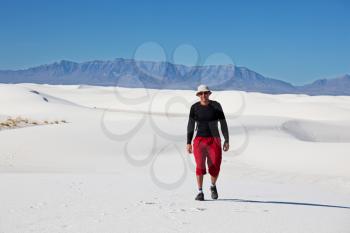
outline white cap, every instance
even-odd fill
[[[210,92],[211,94],[211,92],[208,87],[209,86],[207,86],[203,84],[202,84],[198,86],[196,94],[197,96],[199,92]]]

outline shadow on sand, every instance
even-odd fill
[[[350,209],[350,207],[348,206],[329,205],[325,204],[308,203],[298,202],[280,201],[264,201],[256,200],[238,199],[220,199],[220,198],[216,200],[205,200],[208,201],[219,201],[238,202],[254,203],[269,204],[273,204],[292,205],[296,205],[309,206],[320,207],[339,208],[346,209]]]

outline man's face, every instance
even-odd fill
[[[209,99],[209,97],[211,93],[207,91],[205,92],[199,92],[198,95],[200,99],[201,102],[207,102]]]

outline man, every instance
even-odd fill
[[[227,124],[223,110],[219,102],[215,101],[209,99],[211,92],[206,85],[199,85],[196,94],[201,100],[192,105],[190,111],[187,129],[187,149],[188,153],[192,154],[192,147],[191,143],[194,132],[195,121],[197,124],[197,134],[193,141],[193,151],[196,163],[196,175],[198,188],[199,192],[194,200],[204,201],[204,196],[202,188],[203,182],[203,177],[206,173],[206,168],[205,164],[207,159],[208,170],[211,177],[211,187],[210,187],[212,199],[217,199],[218,195],[216,186],[216,182],[219,174],[222,157],[221,144],[221,140],[218,128],[218,121],[220,121],[221,130],[225,140],[223,146],[223,150],[226,152],[229,148],[229,136]]]

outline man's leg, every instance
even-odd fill
[[[199,190],[202,190],[203,182],[203,175],[198,175],[196,176],[197,178],[197,185]]]
[[[221,142],[220,138],[216,137],[215,136],[212,140],[212,142],[207,148],[208,152],[208,156],[207,161],[209,173],[211,176],[211,178],[212,184],[216,184],[217,179],[220,171],[220,168],[222,160],[222,155]]]
[[[209,172],[211,176],[211,182],[212,184],[210,188],[211,192],[211,195],[213,199],[217,199],[218,195],[216,185],[217,180],[219,175],[221,162],[222,159],[221,142],[220,138],[213,138],[212,144],[208,147],[208,150],[209,154],[207,162],[208,162]]]
[[[203,175],[198,175],[196,176],[197,178],[198,191],[199,191],[195,198],[195,200],[202,201],[204,201],[204,194],[202,190],[203,180]]]
[[[211,184],[215,186],[216,185],[216,181],[217,181],[219,175],[215,176],[211,176]]]
[[[203,149],[203,144],[205,141],[205,139],[197,138],[196,137],[194,144],[194,150],[193,150],[196,163],[196,174],[198,189],[199,192],[196,197],[195,200],[198,200],[203,201],[204,199],[204,195],[202,190],[203,182],[203,177],[206,173],[205,160],[206,162],[206,156]]]
[[[205,139],[196,137],[194,141],[193,147],[193,151],[196,164],[196,172],[198,188],[201,188],[203,183],[203,175],[207,174],[206,173],[206,169],[205,165],[206,161],[206,154],[204,149],[205,143]]]

